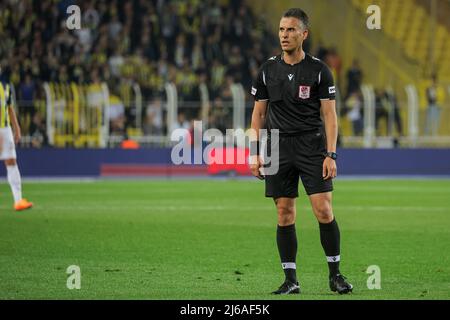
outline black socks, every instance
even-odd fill
[[[340,234],[338,225],[335,219],[331,223],[325,224],[319,223],[321,243],[326,255],[330,273],[330,276],[334,276],[340,273],[339,269],[340,253]]]
[[[293,283],[297,283],[296,272],[296,265],[297,243],[297,239],[296,235],[295,224],[287,226],[277,226],[277,243],[279,254],[281,259],[282,267],[284,271],[287,280]]]
[[[287,226],[277,226],[277,244],[283,270],[287,280],[293,283],[297,283],[296,270],[297,240],[295,224]],[[335,219],[332,222],[327,224],[319,223],[320,233],[320,240],[326,256],[329,268],[330,276],[334,276],[340,273],[339,269],[340,255],[340,233],[338,225]]]

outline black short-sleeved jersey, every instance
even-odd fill
[[[269,101],[266,117],[266,129],[279,129],[280,134],[295,134],[320,128],[322,127],[322,122],[320,116],[320,109],[321,105],[320,100],[335,100],[335,87],[332,74],[327,65],[320,60],[308,54],[306,54],[304,59],[295,65],[286,64],[280,55],[272,57],[261,66],[257,79],[254,81],[251,92],[256,101],[267,100]]]

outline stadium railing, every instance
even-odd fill
[[[132,105],[125,105],[120,96],[116,96],[105,83],[80,85],[75,84],[47,83],[44,86],[46,101],[34,100],[34,108],[44,119],[49,144],[55,147],[94,147],[99,148],[119,146],[126,136],[137,141],[143,146],[167,146],[173,143],[169,138],[174,128],[192,128],[193,121],[202,121],[202,129],[217,128],[223,132],[227,129],[246,129],[250,126],[253,101],[245,92],[241,84],[232,84],[230,88],[231,96],[227,98],[213,97],[206,86],[200,88],[200,101],[187,101],[179,95],[176,84],[170,83],[165,84],[165,91],[160,99],[157,114],[161,123],[156,131],[149,121],[155,121],[154,116],[148,114],[153,112],[155,102],[142,97],[139,85],[131,83],[129,88],[133,94],[130,99]],[[412,84],[405,87],[403,95],[396,97],[397,102],[387,101],[379,102],[373,85],[365,84],[362,88],[363,94],[360,113],[362,127],[360,134],[355,134],[351,111],[347,105],[349,101],[343,101],[338,89],[337,106],[340,129],[341,145],[345,147],[363,147],[367,148],[380,147],[450,147],[450,86],[446,87],[447,98],[441,106],[437,134],[433,136],[425,131],[427,120],[427,109],[423,101],[424,86],[419,88]],[[19,100],[19,119],[24,131],[22,146],[30,146],[32,138],[26,127],[30,122],[30,114]],[[114,120],[117,115],[121,116],[122,121],[129,124],[119,132],[114,131]],[[384,92],[390,92],[393,88],[383,88]],[[380,114],[380,105],[384,110]],[[133,110],[126,113],[127,108]]]

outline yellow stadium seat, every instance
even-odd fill
[[[382,30],[387,36],[396,40],[404,50],[405,55],[419,64],[424,75],[429,76],[430,61],[432,52],[437,65],[438,75],[440,79],[448,78],[450,82],[450,30],[448,26],[438,23],[434,32],[434,38],[432,42],[428,41],[428,35],[432,32],[430,24],[430,17],[426,9],[416,1],[408,0],[352,0],[351,3],[364,14],[368,6],[372,4],[380,6],[382,13]]]

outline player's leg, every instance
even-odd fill
[[[340,273],[339,271],[340,251],[340,233],[338,225],[334,217],[331,204],[332,196],[332,192],[327,192],[323,193],[317,193],[309,196],[313,212],[315,215],[319,224],[321,244],[325,252],[329,267],[330,277]]]
[[[7,159],[4,161],[7,173],[7,179],[11,189],[13,196],[15,204],[16,203],[22,199],[21,184],[21,178],[20,173],[18,169],[17,163],[15,159],[11,158],[12,159]]]
[[[297,282],[296,271],[297,240],[295,227],[296,211],[295,204],[296,198],[287,198],[281,197],[273,200],[276,205],[278,218],[277,233],[276,237],[279,254],[286,280],[295,283]]]
[[[322,173],[325,150],[325,140],[322,133],[313,133],[301,137],[297,140],[298,148],[303,154],[297,158],[297,164],[301,173],[302,182],[311,202],[313,211],[319,223],[321,242],[326,254],[330,269],[330,275],[334,275],[339,273],[339,262],[340,240],[339,229],[333,215],[331,204],[333,185],[331,180],[324,180]]]
[[[31,208],[33,204],[22,198],[22,190],[21,177],[18,166],[16,160],[16,153],[14,140],[11,128],[10,127],[0,128],[0,139],[2,143],[2,147],[0,151],[0,160],[4,160],[6,168],[7,174],[7,179],[11,189],[13,195],[14,201],[14,209],[18,211]]]
[[[33,205],[32,203],[22,197],[22,185],[20,172],[15,158],[12,158],[5,160],[5,164],[7,172],[7,179],[11,189],[13,195],[14,201],[14,210],[19,211],[31,208]]]
[[[265,176],[266,196],[274,199],[278,215],[277,222],[276,240],[282,267],[285,275],[285,280],[278,290],[272,292],[275,294],[286,294],[299,293],[300,291],[297,280],[296,271],[297,240],[295,226],[295,219],[296,215],[295,204],[296,197],[298,197],[299,172],[293,167],[289,158],[289,153],[285,151],[290,150],[289,140],[280,138],[279,168],[277,173]]]
[[[341,294],[347,293],[352,291],[353,287],[341,273],[339,269],[340,259],[340,231],[332,210],[332,192],[325,192],[323,193],[312,194],[309,196],[313,211],[319,223],[320,237],[321,243],[327,259],[329,270],[329,283],[331,291],[336,291]]]
[[[274,291],[273,294],[295,294],[300,293],[299,285],[297,280],[296,269],[297,241],[295,225],[296,213],[295,202],[297,198],[279,197],[280,198],[273,198],[277,209],[278,220],[276,240],[281,263],[285,276],[285,280],[278,290]]]
[[[320,237],[323,248],[328,262],[330,277],[330,288],[334,291],[341,293],[347,293],[352,289],[351,285],[345,282],[345,278],[341,275],[339,270],[340,254],[340,234],[338,225],[334,217],[332,207],[332,196],[333,184],[331,179],[324,180],[322,175],[326,149],[325,144],[325,139],[322,133],[307,134],[298,139],[298,149],[302,150],[297,159],[296,163],[301,173],[302,182],[311,202],[313,211],[319,223]]]
[[[31,208],[33,204],[27,201],[27,200],[22,198],[22,188],[21,177],[16,160],[16,159],[12,158],[4,161],[5,163],[7,174],[7,179],[11,189],[13,195],[14,201],[14,208],[18,211]]]

